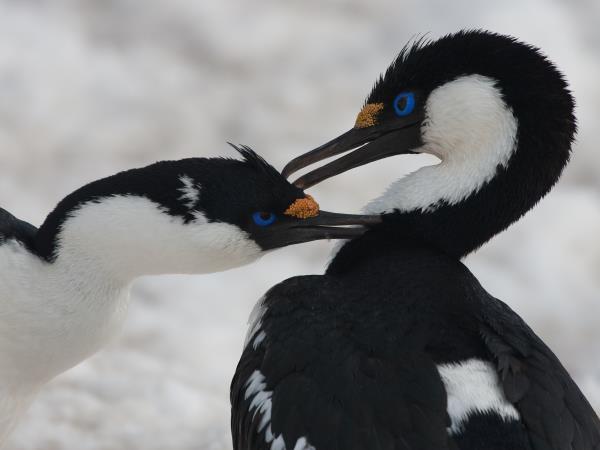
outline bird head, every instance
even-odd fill
[[[36,251],[50,263],[65,260],[85,261],[131,278],[141,275],[165,273],[204,273],[224,270],[249,263],[268,251],[289,245],[321,239],[351,238],[363,234],[366,225],[379,222],[380,216],[338,214],[321,211],[314,199],[289,182],[264,160],[248,147],[235,147],[243,159],[217,158],[193,158],[176,161],[162,161],[143,168],[129,170],[88,184],[63,199],[42,225],[36,237]]]
[[[318,203],[301,189],[291,184],[274,168],[247,146],[237,146],[230,144],[242,155],[242,160],[216,159],[209,162],[217,166],[210,170],[210,182],[203,184],[201,176],[193,179],[194,175],[185,175],[179,178],[182,183],[180,199],[188,209],[186,216],[193,216],[193,220],[205,220],[211,223],[220,223],[229,225],[238,229],[257,245],[262,252],[294,244],[323,239],[344,239],[357,236],[366,231],[364,227],[382,221],[379,216],[339,214],[320,210]]]
[[[375,84],[351,129],[338,137],[288,163],[282,172],[286,177],[301,169],[331,156],[349,153],[302,176],[294,182],[296,186],[305,189],[343,172],[380,159],[400,154],[430,153],[440,159],[439,164],[422,168],[395,183],[381,196],[367,205],[367,211],[400,215],[408,228],[452,253],[463,256],[516,220],[536,203],[555,184],[568,160],[576,128],[573,99],[562,75],[540,50],[511,37],[474,29],[447,35],[435,41],[419,40],[405,47]]]

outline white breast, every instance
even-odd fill
[[[15,240],[0,245],[0,446],[39,388],[53,377],[75,365],[101,348],[118,332],[124,319],[127,303],[127,286],[116,286],[102,282],[97,278],[78,271],[73,279],[68,279],[61,268],[45,262],[30,253]]]
[[[114,284],[83,264],[77,267],[64,267],[58,264],[50,264],[31,254],[16,241],[0,246],[0,345],[0,377],[4,383],[20,385],[42,383],[77,363],[99,349],[117,332],[125,315],[128,296],[128,285]]]

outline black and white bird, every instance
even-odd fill
[[[460,260],[521,217],[554,186],[567,162],[576,129],[573,100],[563,76],[539,50],[510,37],[483,31],[463,31],[432,42],[421,41],[406,47],[374,86],[352,130],[291,162],[284,171],[285,175],[341,152],[354,151],[301,177],[295,184],[304,188],[349,169],[388,156],[404,153],[431,153],[440,159],[439,164],[422,168],[392,184],[383,195],[365,207],[369,213],[384,213],[384,223],[344,245],[323,275],[290,278],[269,290],[254,310],[246,345],[232,383],[232,433],[235,450],[350,450],[355,449],[600,450],[600,423],[597,415],[555,355],[515,312],[487,292]]]
[[[380,218],[318,212],[312,199],[306,198],[302,190],[290,184],[272,167],[247,147],[239,147],[243,159],[199,158],[159,162],[143,168],[130,170],[90,183],[64,198],[48,216],[39,229],[0,209],[0,446],[21,413],[44,383],[97,351],[119,330],[126,313],[131,281],[142,275],[173,273],[197,274],[220,271],[250,263],[267,251],[292,244],[327,238],[346,238],[363,233],[364,227],[335,227],[339,225],[367,224]],[[294,211],[291,205],[301,206]]]

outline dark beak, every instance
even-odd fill
[[[371,226],[382,222],[381,215],[363,215],[341,214],[324,211],[320,211],[317,217],[302,219],[285,217],[269,227],[256,232],[255,239],[264,250],[274,249],[294,244],[326,239],[351,239],[361,235]]]
[[[282,172],[283,176],[288,177],[293,173],[303,168],[327,158],[356,149],[352,152],[312,171],[298,178],[294,183],[299,188],[306,189],[327,179],[356,167],[398,154],[414,153],[414,150],[422,145],[420,126],[423,118],[416,114],[406,118],[396,118],[383,125],[376,125],[364,128],[354,128],[321,146],[294,159],[286,165]]]

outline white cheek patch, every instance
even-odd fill
[[[241,229],[231,224],[209,221],[198,211],[194,211],[194,220],[186,222],[180,217],[170,215],[157,204],[145,197],[131,196],[112,196],[84,204],[72,212],[62,226],[58,237],[57,262],[66,261],[79,266],[87,261],[93,270],[105,269],[117,277],[134,278],[138,276],[169,273],[210,273],[224,270],[250,263],[262,255],[260,247]]]
[[[447,411],[451,421],[451,426],[448,430],[450,434],[457,434],[461,432],[463,426],[467,423],[470,416],[479,413],[491,413],[496,414],[506,421],[515,420],[520,420],[520,415],[513,405],[508,402],[500,385],[497,373],[492,363],[477,359],[469,359],[458,363],[444,364],[437,366],[438,371],[444,384],[447,395]]]
[[[442,201],[452,205],[458,203],[477,192],[481,187],[495,176],[499,166],[506,166],[516,147],[518,124],[511,110],[502,99],[502,94],[491,78],[478,75],[471,75],[458,78],[435,89],[428,98],[426,105],[426,117],[422,130],[423,146],[417,151],[434,155],[442,160],[438,165],[424,167],[392,184],[382,196],[369,203],[365,209],[367,213],[391,212],[395,209],[406,211],[420,210],[431,211]]]

